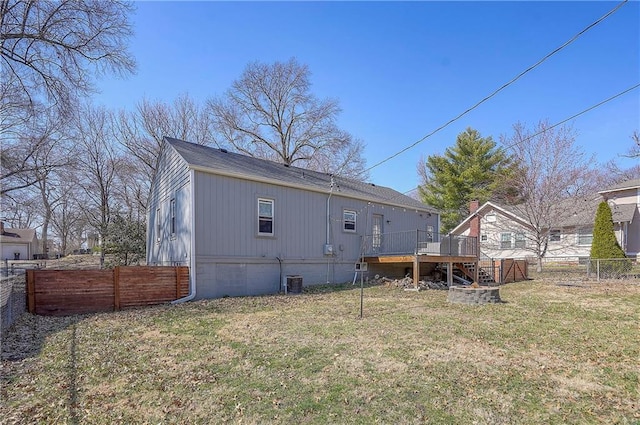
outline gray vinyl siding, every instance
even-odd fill
[[[196,250],[199,258],[212,257],[231,257],[306,259],[324,259],[323,249],[326,242],[326,204],[329,193],[321,193],[228,177],[195,172]],[[371,214],[383,214],[385,222],[390,221],[384,231],[425,230],[427,224],[438,225],[436,216],[428,217],[425,212],[375,204],[368,205],[366,201],[342,197],[338,194],[332,194],[330,202],[330,243],[334,245],[334,253],[337,260],[355,261],[360,253],[361,236],[371,233]],[[258,235],[257,203],[259,198],[274,199],[274,237]],[[343,231],[343,209],[355,210],[358,214],[355,233]]]
[[[196,284],[196,299],[275,293],[281,290],[287,275],[302,275],[304,286],[322,283],[350,282],[354,276],[354,263],[360,258],[362,237],[371,233],[373,214],[383,214],[384,232],[424,229],[430,224],[437,231],[438,215],[427,210],[398,207],[345,196],[336,188],[330,197],[330,217],[329,242],[334,248],[334,256],[324,256],[327,228],[326,210],[329,186],[326,193],[236,177],[220,175],[192,168],[174,148],[167,144],[160,158],[158,172],[152,184],[148,209],[147,258],[149,264],[165,265],[179,263],[195,267],[191,272]],[[258,233],[258,198],[274,200],[274,236],[263,236]],[[357,213],[355,232],[344,232],[343,227],[343,212],[346,208]],[[175,198],[177,226],[175,238],[170,233],[170,200]],[[159,207],[160,241],[157,242],[156,220]]]
[[[339,192],[331,195],[329,241],[334,247],[334,256],[324,256],[324,246],[326,242],[326,210],[328,194],[195,171],[195,239],[197,284],[197,299],[262,294],[279,292],[287,275],[301,275],[305,285],[351,281],[354,275],[354,264],[360,256],[361,236],[371,233],[372,214],[380,214],[384,216],[385,231],[425,230],[428,224],[437,229],[438,215],[417,210],[372,203],[366,201],[340,196]],[[274,200],[274,237],[258,235],[258,198]],[[357,211],[356,232],[344,232],[343,227],[343,209]]]
[[[147,236],[147,260],[148,264],[164,265],[189,264],[190,254],[191,226],[191,198],[190,171],[188,165],[170,146],[166,146],[160,158],[158,170],[153,182],[148,205]],[[176,228],[175,234],[171,235],[171,216],[170,203],[173,198],[176,204]],[[158,243],[157,222],[157,213],[160,209],[160,240]]]

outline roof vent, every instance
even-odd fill
[[[374,183],[370,183],[371,186],[375,187],[376,185]]]
[[[283,163],[284,166],[288,168],[289,166],[290,168],[290,165],[285,163],[284,165]]]
[[[220,151],[223,153],[228,153],[228,150],[223,148],[220,148]]]

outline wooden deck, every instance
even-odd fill
[[[364,261],[371,264],[411,264],[413,267],[413,278],[414,286],[417,286],[420,279],[420,263],[447,263],[447,282],[450,287],[453,283],[453,266],[455,264],[472,279],[477,283],[479,270],[478,263],[479,260],[477,256],[460,256],[424,254],[414,255],[401,254],[397,255],[382,254],[380,255],[370,255],[364,257]],[[473,263],[475,265],[473,273],[465,272],[463,264]]]

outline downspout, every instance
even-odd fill
[[[326,246],[328,246],[330,242],[330,201],[332,194],[334,186],[334,180],[332,175],[331,177],[330,190],[329,195],[327,199],[326,210]],[[327,255],[327,264],[326,283],[328,284],[330,283],[329,279],[330,269],[330,255]]]
[[[189,294],[185,297],[173,301],[172,304],[176,304],[189,301],[195,298],[196,294],[196,243],[195,239],[196,233],[195,206],[195,171],[190,168],[191,195],[191,220],[190,255],[190,274],[189,272],[190,279]]]

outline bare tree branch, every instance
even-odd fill
[[[251,63],[223,97],[211,99],[208,104],[215,123],[216,130],[222,139],[236,150],[245,154],[301,167],[362,179],[368,176],[359,175],[364,168],[366,162],[362,156],[364,144],[339,128],[336,123],[340,109],[337,101],[329,99],[321,100],[310,94],[310,71],[306,65],[300,65],[294,58],[284,63],[278,62],[271,64]]]
[[[43,94],[54,104],[65,110],[72,106],[76,97],[88,94],[92,89],[91,76],[106,72],[122,75],[134,72],[135,63],[128,51],[126,43],[133,33],[128,17],[132,10],[131,3],[117,0],[107,1],[75,0],[56,1],[46,0],[3,0],[0,4],[0,54],[5,72],[2,78],[9,81],[12,89],[30,103]]]

